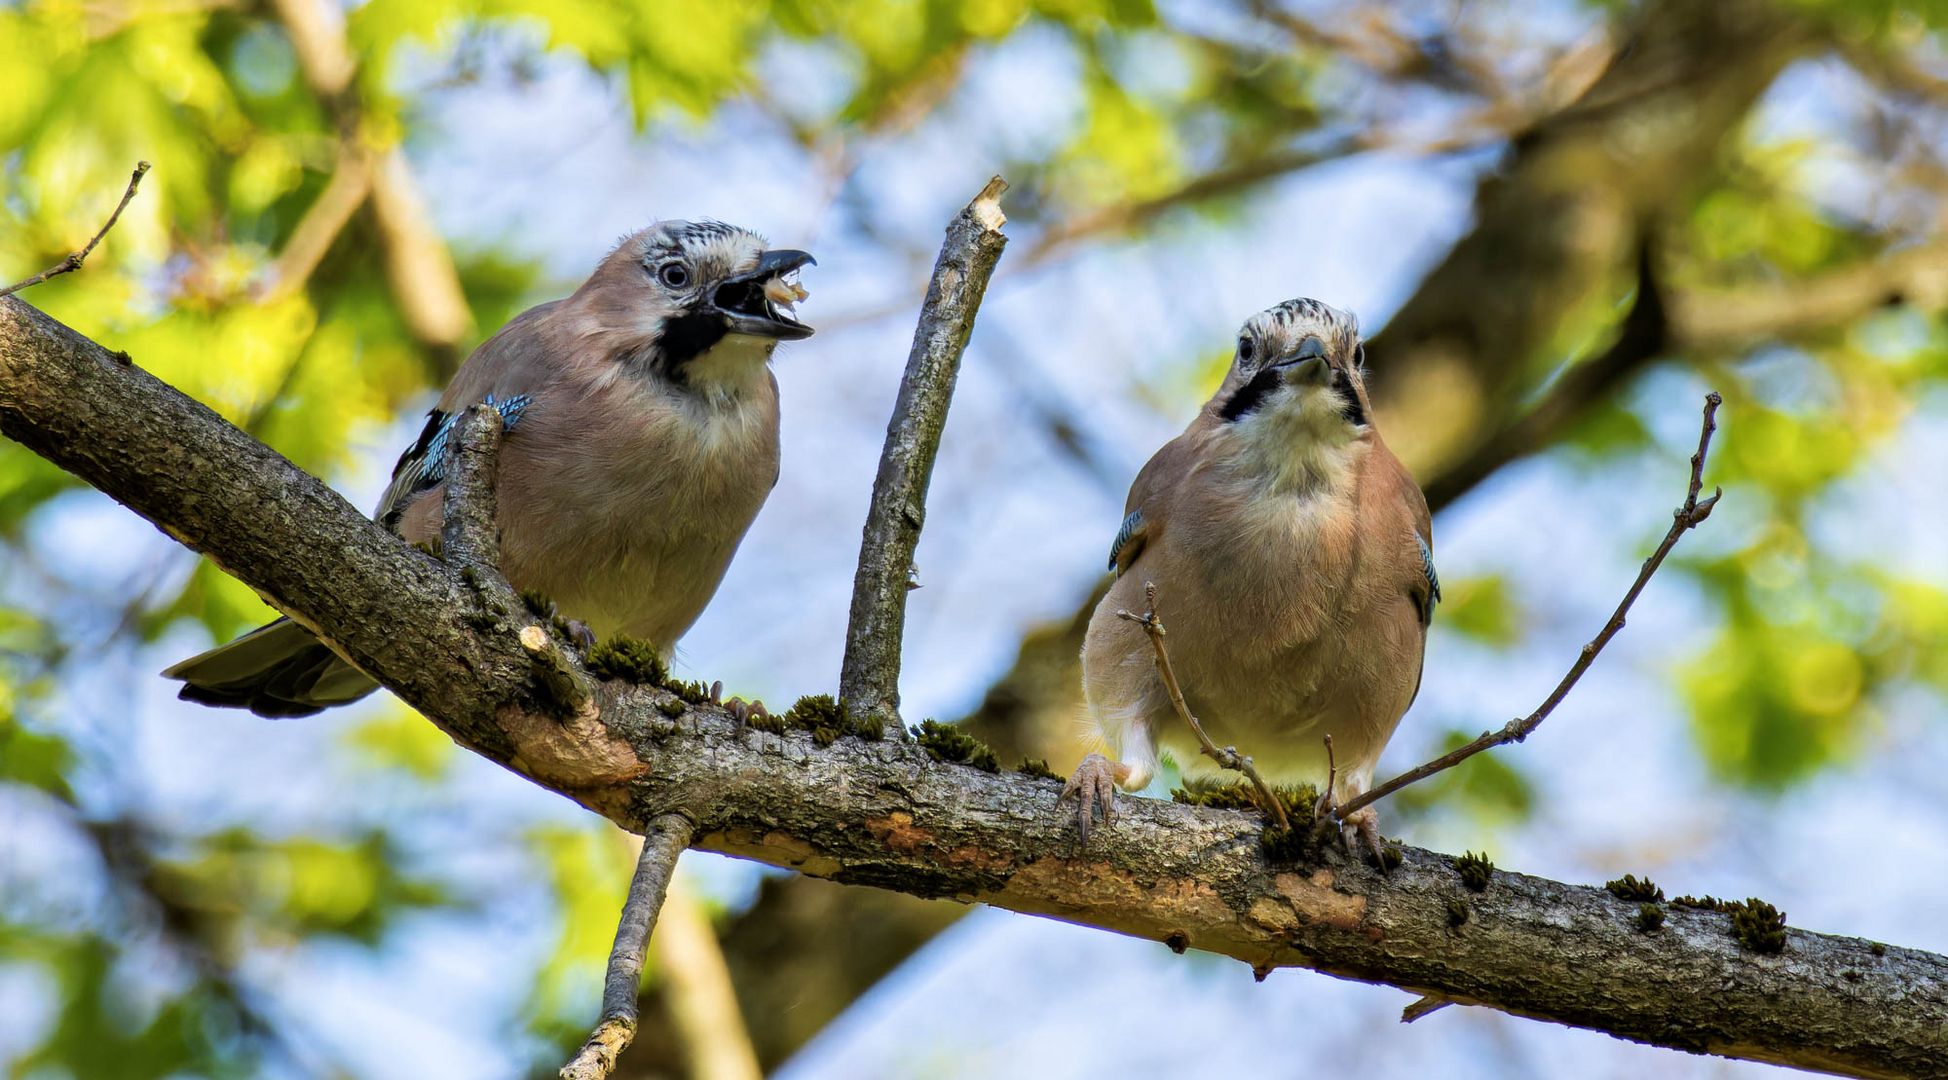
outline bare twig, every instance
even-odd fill
[[[1430,1014],[1455,1003],[1454,999],[1435,994],[1429,994],[1419,998],[1404,1008],[1401,1017],[1401,1023],[1412,1023]]]
[[[1534,711],[1451,752],[1393,778],[1351,800],[1334,812],[1340,820],[1403,788],[1455,766],[1473,756],[1494,747],[1524,740],[1550,715],[1589,668],[1600,651],[1624,627],[1627,612],[1683,534],[1707,519],[1723,492],[1715,487],[1711,497],[1700,500],[1702,473],[1721,398],[1715,391],[1706,394],[1699,445],[1691,460],[1691,473],[1684,503],[1674,512],[1673,524],[1655,551],[1644,561],[1640,573],[1600,632],[1580,650],[1579,656],[1557,686]]]
[[[659,815],[650,822],[619,922],[607,969],[601,1019],[579,1052],[558,1072],[562,1080],[602,1080],[611,1074],[617,1058],[633,1039],[637,1028],[637,998],[645,949],[665,897],[677,860],[694,836],[695,824],[682,812]]]
[[[1324,795],[1329,800],[1333,800],[1333,793],[1336,786],[1336,760],[1332,738],[1330,734],[1326,734],[1322,737],[1328,765],[1328,774],[1326,787]],[[1329,801],[1329,805],[1333,804]]]
[[[477,578],[482,572],[498,577],[499,551],[496,490],[499,448],[504,420],[496,407],[476,403],[455,419],[445,447],[445,487],[441,541],[442,557],[452,565],[472,568]]]
[[[48,280],[53,277],[78,270],[115,224],[135,194],[142,178],[151,167],[147,161],[139,161],[133,171],[123,196],[107,220],[82,249],[71,253],[53,267],[0,290],[0,297],[5,297]]]
[[[1252,784],[1267,814],[1283,829],[1290,830],[1291,823],[1281,803],[1257,771],[1250,757],[1239,754],[1234,747],[1217,747],[1187,706],[1163,640],[1166,630],[1156,611],[1156,586],[1146,581],[1145,592],[1147,610],[1140,616],[1119,608],[1117,617],[1136,623],[1144,628],[1153,647],[1157,668],[1174,709],[1194,732],[1204,753],[1221,767],[1242,773]]]
[[[456,418],[446,446],[441,555],[447,563],[459,567],[469,584],[494,606],[509,611],[518,607],[513,589],[500,573],[496,488],[498,452],[505,422],[496,407],[476,403]],[[566,715],[579,716],[590,706],[593,690],[588,676],[577,666],[543,625],[530,623],[519,631],[518,639],[549,699]]]
[[[964,208],[950,225],[925,299],[882,454],[863,537],[850,614],[841,679],[841,698],[853,713],[878,717],[890,734],[905,737],[898,714],[898,680],[905,611],[914,554],[924,517],[925,497],[961,358],[989,279],[1006,243],[999,198],[1008,186],[998,175]]]
[[[714,1080],[760,1080],[763,1073],[739,1004],[721,942],[700,901],[680,882],[673,885],[664,904],[660,925],[651,945],[669,1013],[689,1075]]]

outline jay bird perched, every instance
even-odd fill
[[[400,458],[375,517],[407,541],[438,545],[441,527],[446,438],[456,417],[475,402],[493,404],[502,414],[506,435],[500,454],[498,511],[503,574],[518,589],[538,591],[595,634],[628,634],[654,642],[665,660],[713,595],[737,547],[779,476],[779,403],[769,361],[779,341],[805,338],[814,331],[790,315],[791,304],[805,295],[790,276],[814,259],[800,250],[768,250],[759,235],[714,221],[665,221],[626,238],[570,297],[532,307],[479,347],[456,373],[413,447]],[[184,681],[180,697],[212,705],[247,708],[263,716],[301,716],[363,697],[378,685],[292,621],[283,618],[227,644],[180,663],[163,674]]]
[[[1380,753],[1418,691],[1428,624],[1440,592],[1432,562],[1430,516],[1423,493],[1374,428],[1363,382],[1364,349],[1353,316],[1313,300],[1295,298],[1251,317],[1241,329],[1234,360],[1220,388],[1183,433],[1155,454],[1135,479],[1109,561],[1118,578],[1092,615],[1082,655],[1089,724],[1115,760],[1095,752],[1084,759],[1061,797],[1078,799],[1079,826],[1085,837],[1098,808],[1109,821],[1116,787],[1141,790],[1156,772],[1159,744],[1171,744],[1179,762],[1194,761],[1198,748],[1173,715],[1145,628],[1115,614],[1145,611],[1145,583],[1155,583],[1157,615],[1168,628],[1170,653],[1187,703],[1218,745],[1239,744],[1272,776],[1327,780],[1324,736],[1331,735],[1338,772],[1332,796],[1340,803],[1368,789]],[[1369,806],[1347,825],[1377,851],[1377,820]]]

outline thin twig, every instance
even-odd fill
[[[1337,769],[1333,742],[1331,734],[1324,734],[1323,739],[1328,765],[1328,774],[1325,790],[1322,796],[1325,806],[1329,812],[1336,812],[1337,803],[1335,794]]]
[[[446,445],[441,557],[458,568],[488,606],[519,611],[514,592],[499,570],[500,550],[497,511],[498,454],[505,424],[497,407],[475,403],[454,420]],[[577,716],[589,709],[594,689],[587,675],[563,650],[544,624],[532,623],[520,629],[519,640],[548,699],[565,715]]]
[[[8,296],[29,287],[45,282],[53,277],[80,269],[83,263],[117,222],[123,211],[135,195],[141,179],[151,167],[147,161],[138,161],[120,201],[105,223],[81,250],[69,254],[60,262],[49,269],[0,290],[0,297]]]
[[[1435,994],[1429,994],[1419,998],[1404,1008],[1401,1017],[1401,1023],[1412,1023],[1432,1013],[1456,1003],[1454,999]]]
[[[695,825],[686,814],[668,813],[651,820],[618,924],[607,968],[602,1017],[579,1052],[559,1072],[560,1080],[602,1080],[611,1074],[619,1056],[635,1037],[640,976],[646,945],[663,904],[676,863],[694,836]]]
[[[1188,708],[1163,640],[1166,630],[1156,611],[1156,586],[1146,582],[1145,595],[1147,610],[1141,616],[1119,608],[1117,617],[1136,623],[1144,628],[1153,647],[1157,668],[1174,709],[1193,731],[1201,744],[1202,752],[1224,768],[1243,773],[1252,784],[1267,814],[1283,829],[1291,830],[1290,820],[1279,800],[1259,774],[1249,756],[1239,754],[1234,747],[1217,747]]]
[[[999,198],[1008,186],[998,175],[950,223],[926,296],[884,446],[863,536],[851,607],[840,683],[842,700],[854,714],[876,716],[896,738],[905,736],[898,714],[898,681],[906,604],[917,543],[924,517],[925,497],[959,366],[990,276],[1006,244]]]
[[[476,403],[455,419],[447,441],[441,546],[442,558],[452,564],[498,575],[499,555],[496,490],[499,448],[504,426],[500,412],[493,406]]]
[[[690,1076],[724,1080],[760,1080],[763,1074],[735,989],[720,937],[699,900],[680,882],[672,885],[664,904],[658,930],[650,944],[670,1022]]]
[[[1700,500],[1702,473],[1721,398],[1716,391],[1706,394],[1699,445],[1691,460],[1691,471],[1685,501],[1674,513],[1674,523],[1652,555],[1646,559],[1636,579],[1598,635],[1582,647],[1575,662],[1548,697],[1528,716],[1513,720],[1497,731],[1486,732],[1462,747],[1393,778],[1351,800],[1334,812],[1340,821],[1392,793],[1455,766],[1473,756],[1494,747],[1524,740],[1550,715],[1589,668],[1600,651],[1624,627],[1627,612],[1683,534],[1707,519],[1723,492],[1716,487],[1711,497]]]

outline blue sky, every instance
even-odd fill
[[[836,326],[782,351],[775,365],[785,401],[783,476],[711,608],[681,646],[679,669],[776,702],[834,686],[860,525],[925,270],[945,221],[993,171],[998,149],[1033,150],[1073,115],[1060,44],[1030,35],[984,60],[942,117],[871,151],[855,181],[885,229],[875,237],[847,232],[801,153],[737,107],[705,129],[675,121],[638,135],[609,87],[575,66],[549,62],[533,84],[445,93],[409,147],[442,229],[460,249],[492,247],[540,259],[554,282],[536,300],[565,292],[620,235],[659,217],[721,217],[819,255],[803,314],[816,326],[902,302],[901,315]],[[1209,392],[1182,376],[1188,360],[1224,350],[1247,314],[1291,296],[1310,295],[1353,310],[1376,329],[1467,223],[1477,161],[1439,163],[1373,154],[1281,181],[1220,225],[1176,223],[1020,274],[1003,262],[970,349],[933,489],[909,619],[904,696],[909,719],[962,713],[1008,663],[1025,626],[1069,613],[1096,579],[1131,476]],[[257,949],[247,972],[291,1018],[303,1053],[366,1077],[518,1076],[506,1030],[555,934],[545,880],[515,849],[476,840],[583,818],[576,807],[471,757],[441,786],[346,785],[363,773],[343,737],[385,701],[306,722],[276,723],[180,705],[153,671],[207,643],[187,626],[134,655],[110,654],[64,693],[62,711],[143,781],[124,793],[164,821],[242,820],[277,832],[350,817],[414,821],[413,842],[452,874],[492,885],[495,902],[472,915],[411,920],[376,953],[333,945]],[[1669,572],[1644,594],[1625,632],[1537,737],[1507,753],[1537,785],[1537,813],[1515,828],[1437,810],[1404,838],[1440,850],[1487,847],[1501,866],[1575,882],[1648,871],[1674,891],[1767,897],[1800,925],[1948,952],[1938,904],[1948,833],[1948,748],[1932,699],[1889,701],[1855,758],[1777,800],[1731,793],[1705,775],[1669,675],[1712,631],[1696,591]],[[1325,1066],[1378,1076],[1758,1076],[1765,1068],[1679,1055],[1476,1009],[1449,1008],[1406,1028],[1396,1022],[1409,994],[1286,970],[1257,985],[1244,965],[1004,912],[980,911],[940,939],[787,1067],[788,1077],[990,1076],[1027,1061],[1045,1076],[1182,1076],[1245,1066],[1278,1074]],[[1438,630],[1430,643],[1424,688],[1380,772],[1423,760],[1447,727],[1485,728],[1531,708],[1605,616],[1679,500],[1703,384],[1675,371],[1647,378],[1633,391],[1671,455],[1592,479],[1551,460],[1508,468],[1435,522],[1438,560],[1448,580],[1501,570],[1513,578],[1531,627],[1520,649],[1497,654]],[[1899,439],[1839,495],[1824,524],[1859,554],[1948,582],[1937,528],[1948,512],[1935,479],[1948,456],[1947,401],[1920,407]],[[110,591],[183,567],[170,542],[104,498],[81,492],[43,519],[35,539],[66,578]],[[1023,382],[1081,412],[1105,476],[1072,465],[1019,423]],[[1843,78],[1810,66],[1783,82],[1765,114],[1774,131],[1818,131]],[[333,479],[359,505],[371,505],[414,421],[372,433],[362,471]],[[735,905],[761,870],[692,852],[682,871],[708,894]],[[14,880],[48,877],[80,856],[32,829],[15,829]],[[32,981],[0,967],[0,1003],[34,1029]],[[1734,496],[1690,544],[1705,550],[1751,521]],[[781,51],[768,68],[819,93],[820,57]],[[15,825],[32,824],[36,808],[0,804]]]

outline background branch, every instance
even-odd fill
[[[611,1074],[618,1056],[634,1037],[637,1024],[637,998],[645,950],[665,900],[678,858],[691,842],[694,826],[688,817],[678,812],[658,816],[649,823],[617,929],[606,972],[602,1017],[584,1046],[560,1071],[561,1080],[602,1080]]]
[[[272,0],[271,6],[291,42],[303,79],[338,126],[341,143],[338,171],[315,207],[317,221],[305,220],[310,229],[293,236],[289,265],[280,257],[271,289],[284,288],[286,276],[298,282],[323,256],[358,204],[369,197],[382,243],[388,283],[408,330],[420,343],[440,354],[448,367],[457,365],[456,347],[471,326],[472,316],[450,253],[434,226],[410,167],[399,146],[372,147],[355,81],[357,69],[337,6],[318,0]]]
[[[1006,243],[999,198],[1008,185],[996,175],[951,223],[926,295],[880,461],[863,536],[851,607],[840,684],[842,703],[855,714],[877,717],[890,733],[904,735],[898,711],[898,684],[907,598],[913,572],[913,557],[925,516],[925,498],[960,363],[988,281]]]
[[[658,931],[649,942],[656,962],[656,979],[668,991],[665,998],[678,1038],[680,1053],[690,1076],[710,1080],[758,1080],[763,1076],[717,935],[700,900],[677,881],[666,898]]]

